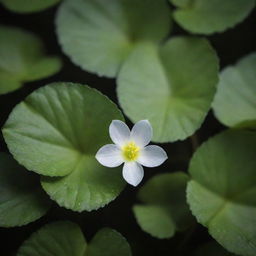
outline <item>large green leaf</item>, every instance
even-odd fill
[[[69,83],[58,83],[43,87],[34,92],[24,101],[16,106],[10,115],[3,129],[3,134],[10,151],[18,161],[28,169],[36,172],[45,176],[66,176],[64,177],[42,177],[42,185],[52,199],[57,201],[60,205],[78,211],[97,209],[113,200],[121,191],[124,187],[124,183],[119,168],[111,169],[101,166],[95,159],[95,154],[101,146],[110,142],[108,131],[109,125],[113,119],[123,119],[123,116],[116,106],[106,97],[97,91],[86,86]]]
[[[136,205],[133,209],[135,215],[139,225],[141,226],[143,230],[158,238],[169,238],[173,236],[176,231],[182,231],[188,227],[192,222],[192,217],[186,202],[185,190],[189,177],[185,173],[179,172],[169,174],[164,174],[158,175],[149,180],[139,191],[138,198],[146,205]]]
[[[216,90],[215,86],[218,80],[218,60],[214,51],[205,39],[186,37],[177,37],[170,40],[163,46],[159,49],[154,45],[149,43],[139,44],[122,67],[118,77],[118,86],[117,90],[120,103],[127,116],[134,122],[144,119],[148,119],[153,127],[154,133],[153,140],[159,142],[166,142],[179,140],[183,140],[195,132],[201,125],[211,105],[212,100]]]
[[[237,65],[225,68],[222,72],[220,76],[220,80],[216,95],[214,100],[213,105],[214,112],[216,116],[221,122],[227,126],[234,127],[243,127],[256,128],[256,102],[255,98],[256,92],[256,52],[247,56],[238,62]]]
[[[117,255],[124,256],[130,256],[132,255],[131,251],[130,246],[126,240],[121,234],[116,231],[112,229],[106,228],[104,228],[99,231],[93,238],[90,243],[86,255],[91,256],[119,256]]]
[[[208,0],[170,0],[173,4],[179,7],[174,13],[174,18],[178,24],[187,30],[193,33],[211,34],[215,32],[221,32],[225,30],[234,26],[246,18],[255,5],[255,0]]]
[[[252,132],[240,131],[228,131],[218,135],[202,145],[196,152],[190,163],[189,170],[193,180],[189,182],[187,190],[187,196],[190,207],[199,222],[208,228],[211,235],[224,247],[228,250],[234,253],[245,256],[256,256],[256,176],[255,174],[256,166],[255,154],[256,150],[256,134]]]
[[[170,29],[170,19],[171,15],[167,4],[165,0],[108,0],[108,3],[104,0],[66,0],[61,6],[57,16],[57,32],[60,43],[64,51],[71,59],[76,64],[80,66],[84,69],[104,76],[115,77],[120,67],[129,54],[132,48],[140,41],[152,41],[157,42],[163,39],[168,33]]]
[[[41,188],[39,182],[32,174],[28,172],[22,167],[15,162],[12,157],[4,153],[0,153],[0,227],[11,227],[24,225],[36,220],[42,216],[46,213],[50,206],[50,200],[47,199],[47,197]]]
[[[61,67],[61,62],[58,58],[54,57],[49,57],[45,56],[43,47],[42,43],[39,38],[32,34],[26,31],[16,28],[4,26],[0,26],[0,94],[8,93],[21,87],[23,83],[40,79],[50,76],[59,71]]]
[[[40,11],[45,9],[55,4],[61,0],[0,0],[1,3],[7,8],[12,11],[20,13],[28,13]]]
[[[67,221],[59,221],[44,226],[39,230],[31,235],[31,237],[22,244],[18,251],[17,256],[78,256],[85,256],[86,254],[87,244],[83,235],[83,234],[78,225]]]
[[[94,155],[86,155],[81,157],[77,162],[77,166],[75,166],[71,173],[64,177],[53,178],[47,177],[42,177],[42,185],[43,187],[53,200],[57,201],[59,205],[79,212],[85,210],[89,211],[97,209],[105,205],[117,197],[124,187],[124,183],[121,174],[121,169],[117,168],[113,170],[107,168],[99,164],[95,159]]]

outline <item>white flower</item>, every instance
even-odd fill
[[[136,186],[140,183],[144,175],[144,171],[142,165],[148,167],[155,167],[160,165],[168,158],[166,153],[161,147],[154,145],[147,146],[152,138],[152,128],[148,120],[142,120],[136,123],[130,131],[127,125],[123,122],[119,120],[113,120],[109,128],[109,133],[112,140],[115,144],[108,144],[99,149],[96,155],[98,162],[107,167],[116,167],[124,163],[122,174],[124,179],[131,185]]]

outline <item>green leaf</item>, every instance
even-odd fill
[[[143,230],[158,238],[169,238],[173,236],[176,231],[182,231],[189,227],[193,220],[186,201],[185,191],[189,177],[185,173],[179,172],[169,174],[160,174],[150,179],[139,191],[138,198],[146,205],[140,206],[136,205],[133,210],[138,223]]]
[[[190,213],[189,208],[186,202],[186,197],[185,192],[187,184],[189,177],[185,173],[181,172],[174,172],[176,173],[158,175],[152,178],[141,188],[139,192],[138,197],[143,203],[151,205],[157,205],[166,208],[176,224],[176,230],[183,230],[187,228],[191,223],[192,217]]]
[[[197,256],[233,256],[235,255],[228,252],[222,247],[217,243],[213,241],[212,241],[203,245],[197,250],[196,255]]]
[[[219,85],[215,97],[213,104],[214,113],[220,122],[227,126],[232,127],[243,127],[256,128],[256,102],[255,98],[256,92],[256,53],[252,53],[241,60],[234,66],[227,67],[221,72]]]
[[[113,119],[119,119],[123,120],[123,116],[116,106],[106,97],[97,91],[88,87],[79,84],[65,83],[55,83],[41,88],[32,93],[26,100],[16,106],[10,115],[3,129],[3,134],[10,151],[18,161],[28,169],[36,172],[45,176],[66,176],[64,177],[42,177],[42,183],[43,187],[53,200],[57,201],[58,204],[65,207],[76,211],[91,210],[101,207],[113,200],[121,191],[125,184],[122,178],[120,168],[110,169],[99,164],[95,158],[95,154],[100,147],[110,142],[108,131],[109,125]]]
[[[169,238],[173,236],[176,230],[176,226],[172,219],[164,208],[158,206],[150,205],[143,206],[139,205],[135,205],[133,208],[133,211],[135,215],[136,219],[142,230],[150,234],[154,237],[156,237],[160,239]]]
[[[42,185],[46,192],[50,195],[51,199],[55,200],[60,206],[80,212],[84,210],[90,211],[95,210],[106,205],[117,197],[124,187],[124,183],[121,174],[120,167],[112,170],[100,165],[95,159],[94,155],[90,156],[84,156],[78,161],[77,165],[69,175],[61,178],[42,177]]]
[[[13,76],[11,73],[4,72],[0,71],[0,95],[3,94],[5,94],[9,92],[14,91],[18,89],[22,86],[22,83],[18,81]]]
[[[106,4],[106,0],[93,0],[89,1],[79,0],[70,0],[63,2],[57,15],[57,32],[59,40],[64,52],[70,57],[73,62],[85,70],[96,73],[101,76],[114,77],[116,76],[122,64],[136,44],[141,41],[148,41],[159,42],[169,34],[171,13],[165,0],[111,0]]]
[[[102,229],[94,236],[89,245],[88,250],[86,255],[91,256],[118,256],[116,255],[125,256],[130,256],[132,255],[130,247],[128,243],[124,237],[119,233],[113,229],[105,228],[103,229]]]
[[[189,171],[193,180],[189,182],[187,190],[187,196],[190,207],[199,222],[208,228],[211,235],[224,247],[231,252],[237,254],[245,256],[254,256],[256,253],[256,231],[255,227],[256,219],[256,177],[255,173],[256,167],[255,155],[256,149],[256,134],[252,132],[240,131],[227,131],[212,138],[197,150],[190,163]]]
[[[184,7],[188,7],[193,3],[191,2],[195,0],[170,0],[171,3],[177,7],[182,7],[186,8]]]
[[[54,74],[57,70],[59,70],[62,64],[61,63],[60,59],[56,57],[45,57],[43,58],[33,65],[27,73],[27,81],[32,81],[40,79],[44,77],[47,77]]]
[[[79,227],[79,226],[74,223],[66,221],[59,221],[44,226],[39,230],[31,235],[31,237],[22,244],[18,251],[17,256],[54,256],[52,255],[61,256],[84,256],[87,248],[87,245],[82,232]]]
[[[1,3],[8,9],[15,12],[20,13],[29,13],[41,11],[48,8],[54,5],[60,1],[61,0],[0,0]]]
[[[45,78],[54,74],[60,70],[61,66],[61,62],[59,58],[53,57],[46,57],[44,53],[42,42],[34,35],[26,31],[16,28],[4,26],[0,26],[0,94],[8,93],[21,87],[23,83],[40,79]]]
[[[154,133],[153,140],[159,142],[166,142],[182,140],[193,134],[201,125],[204,120],[211,105],[212,100],[216,90],[215,86],[218,81],[218,60],[214,51],[207,40],[198,38],[184,37],[177,37],[170,40],[163,46],[159,49],[154,45],[149,43],[145,43],[138,46],[133,52],[122,67],[118,77],[118,87],[117,89],[119,101],[126,115],[134,122],[144,119],[148,119],[153,127]]]
[[[126,240],[121,234],[114,230],[107,228],[100,230],[94,237],[89,245],[87,243],[80,228],[77,224],[67,221],[59,221],[48,224],[44,226],[36,232],[32,234],[30,238],[26,240],[18,250],[17,256],[70,256],[118,256],[116,255],[125,256],[131,256],[131,250],[129,245]]]
[[[255,0],[212,0],[208,1],[202,0],[170,0],[173,4],[179,7],[174,13],[174,18],[179,25],[185,29],[193,33],[207,34],[211,34],[217,32],[222,32],[229,28],[233,27],[237,24],[243,21],[249,14],[255,5]]]
[[[46,213],[50,206],[50,200],[48,200],[45,194],[42,190],[38,181],[31,173],[29,173],[22,167],[15,162],[12,157],[4,153],[0,153],[0,227],[8,227],[21,226],[27,224],[36,220],[43,216]]]

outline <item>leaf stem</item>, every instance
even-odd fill
[[[186,246],[190,241],[193,236],[196,232],[198,226],[196,222],[194,222],[190,229],[189,229],[184,237],[184,239],[178,244],[177,248],[177,252],[182,254],[179,255],[183,255],[183,253],[186,248]]]
[[[200,145],[198,137],[196,133],[190,137],[190,139],[192,147],[192,152],[195,152],[196,150],[199,146]]]

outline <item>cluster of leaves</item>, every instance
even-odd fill
[[[212,107],[217,119],[230,129],[211,138],[197,149],[189,164],[188,174],[181,172],[157,175],[151,179],[139,190],[138,199],[142,202],[133,206],[133,213],[141,229],[159,239],[174,237],[175,232],[183,232],[198,222],[205,226],[212,237],[228,251],[245,256],[256,256],[256,162],[255,158],[256,146],[256,85],[256,54],[252,53],[242,59],[234,66],[225,68],[220,74],[217,54],[207,39],[196,36],[181,36],[168,38],[172,24],[172,11],[166,0],[111,0],[106,4],[106,0],[66,0],[61,3],[56,15],[56,33],[63,51],[73,62],[84,70],[103,76],[116,79],[118,100],[123,111],[132,122],[147,118],[153,126],[155,142],[172,142],[186,139],[198,130]],[[0,227],[22,226],[38,219],[46,213],[54,200],[59,206],[79,212],[96,210],[106,205],[116,198],[125,187],[119,168],[108,170],[96,161],[95,154],[102,145],[109,143],[108,127],[113,119],[125,120],[117,105],[98,91],[85,85],[64,82],[47,85],[35,91],[13,109],[1,131],[11,155],[0,152]],[[42,43],[35,35],[17,28],[0,26],[0,94],[6,94],[21,87],[24,83],[48,77],[61,70],[61,60],[57,57],[46,57]],[[106,229],[99,231],[88,246],[77,224],[66,222],[57,222],[45,226],[31,236],[20,248],[17,255],[21,256],[40,255],[110,255],[131,255],[131,251],[125,239],[114,230]],[[242,21],[255,6],[255,0],[225,0],[225,4],[219,0],[170,0],[176,8],[173,12],[173,20],[190,33],[207,35],[224,31]],[[34,1],[0,0],[6,8],[21,13],[27,13],[42,10],[58,2],[54,0]],[[226,250],[212,242],[197,252],[198,256],[210,252],[226,255]]]
[[[17,256],[43,255],[46,256],[58,255],[67,256],[73,255],[74,256],[99,256],[103,255],[108,256],[118,255],[127,256],[131,256],[131,250],[129,245],[122,235],[116,231],[108,228],[100,229],[88,245],[79,226],[74,223],[66,221],[59,221],[46,225],[36,232],[27,240],[23,244],[17,252]]]
[[[29,82],[44,78],[54,74],[61,69],[61,62],[59,58],[55,57],[48,57],[44,56],[44,48],[39,38],[32,34],[26,31],[17,28],[2,26],[0,26],[0,57],[0,94],[4,94],[16,90],[22,86],[24,82]]]

